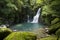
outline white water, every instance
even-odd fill
[[[28,19],[27,22],[29,23],[30,22],[29,17],[29,15],[27,15]]]
[[[39,8],[36,15],[34,17],[32,22],[30,23],[38,23],[38,21],[40,13],[41,8]]]

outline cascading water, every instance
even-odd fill
[[[39,8],[36,15],[34,17],[32,22],[30,23],[38,23],[38,21],[40,13],[41,8]]]
[[[31,16],[27,15],[27,22],[29,23],[24,23],[15,25],[11,27],[10,27],[13,31],[17,31],[15,30],[20,31],[27,31],[34,32],[43,27],[45,26],[40,23],[38,23],[38,21],[40,13],[41,8],[39,8],[36,15],[34,17],[32,22],[30,22],[30,17]]]
[[[27,15],[28,19],[27,22],[29,23],[30,22],[29,17],[29,15]]]

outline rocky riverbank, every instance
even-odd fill
[[[37,30],[33,32],[36,34],[37,34],[37,40],[40,40],[40,38],[44,38],[50,36],[47,32],[48,32],[48,28],[40,28]]]

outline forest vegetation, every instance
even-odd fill
[[[47,25],[49,29],[48,30],[49,30],[48,34],[51,36],[45,38],[41,38],[40,40],[60,40],[60,0],[0,0],[0,25],[4,24],[15,25],[15,24],[24,23],[27,22],[27,15],[29,15],[30,17],[32,19],[34,15],[35,15],[38,9],[38,8],[41,8],[41,14],[39,19],[39,24],[41,22],[43,24]],[[2,29],[0,28],[0,35],[1,37],[0,38],[3,38],[1,40],[5,39],[4,40],[15,40],[14,38],[16,38],[16,40],[36,40],[36,35],[33,34],[33,33],[29,33],[29,32],[27,32],[25,33],[25,32],[20,33],[20,32],[14,32],[8,28],[5,29],[5,28],[2,28]],[[19,37],[18,35],[20,35]],[[19,39],[20,37],[21,39]],[[13,36],[16,36],[16,37]],[[6,30],[6,29],[8,29]],[[6,33],[6,32],[8,32]],[[10,34],[10,33],[12,33]],[[17,34],[15,35],[15,34]],[[23,34],[25,34],[23,35]],[[30,34],[32,34],[30,35]],[[4,37],[3,36],[4,35]],[[7,36],[7,35],[9,35]],[[11,36],[11,35],[13,35]],[[21,37],[21,36],[23,36]],[[9,38],[9,37],[11,37]],[[22,34],[22,35],[21,35]],[[14,38],[13,37],[14,37]]]

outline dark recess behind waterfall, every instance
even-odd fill
[[[29,20],[32,21],[34,16],[35,16],[39,7],[34,10],[34,11],[29,9],[27,6],[26,8],[22,8],[23,11],[21,13],[23,14],[20,14],[21,18],[21,20],[20,18],[18,22],[15,21],[13,24],[25,23],[26,23],[28,19],[27,15],[29,15]],[[25,12],[25,13],[24,14],[24,12]]]
[[[41,19],[41,15],[42,9],[39,5],[39,7],[37,7],[34,11],[29,9],[27,6],[26,8],[22,7],[23,12],[22,10],[21,12],[22,13],[18,15],[15,17],[15,21],[13,21],[13,22],[8,20],[7,19],[6,24],[13,25],[21,23],[26,23],[28,19],[27,16],[28,14],[29,16],[29,20],[32,21],[34,16],[36,15],[38,9],[41,8],[40,16],[39,19],[39,23],[43,23]],[[18,17],[17,16],[19,16],[19,19],[17,19]],[[19,12],[18,11],[18,13],[19,13]]]

